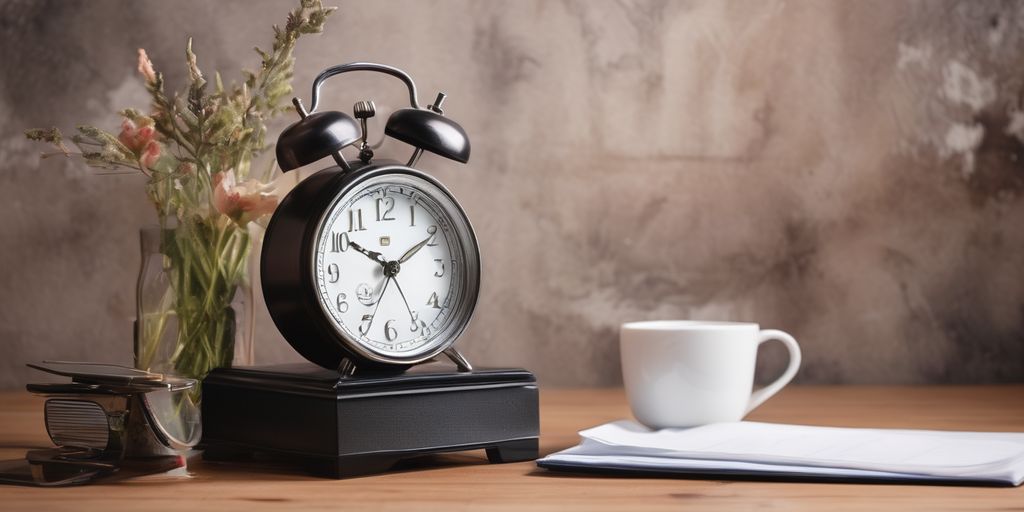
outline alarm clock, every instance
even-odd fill
[[[539,425],[538,392],[535,376],[522,368],[474,368],[454,345],[469,325],[479,296],[481,269],[480,247],[466,212],[443,183],[417,167],[424,151],[466,164],[471,148],[466,132],[441,110],[446,96],[440,92],[430,106],[420,107],[414,81],[402,70],[382,64],[359,62],[330,67],[315,77],[308,111],[299,99],[292,100],[300,119],[282,132],[275,147],[279,165],[285,173],[330,157],[336,164],[306,177],[282,200],[266,228],[261,259],[261,282],[270,316],[283,337],[309,364],[214,369],[203,381],[202,416],[204,460],[244,462],[257,453],[297,461],[311,472],[337,478],[386,471],[406,457],[483,448],[491,462],[525,461],[537,458]],[[377,114],[373,100],[357,101],[351,115],[337,111],[318,111],[320,89],[328,78],[353,71],[379,72],[401,80],[409,93],[409,106],[392,112],[384,126],[384,141],[397,140],[412,147],[412,154],[404,162],[377,158],[379,146],[370,144],[366,122]],[[359,150],[352,162],[341,152]]]
[[[424,151],[466,164],[470,156],[470,143],[463,128],[442,114],[443,92],[426,109],[419,107],[415,83],[406,73],[394,67],[371,63],[352,63],[329,68],[315,78],[309,113],[298,99],[294,102],[301,119],[282,132],[276,149],[279,166],[286,172],[329,156],[339,165],[319,172],[299,183],[280,204],[266,229],[261,264],[262,284],[268,310],[283,337],[306,359],[349,376],[358,369],[399,371],[444,353],[465,372],[472,367],[453,345],[471,321],[480,288],[480,251],[470,220],[453,195],[437,180],[414,167]],[[384,134],[414,147],[408,162],[374,161],[374,153],[367,141],[366,121],[376,114],[372,100],[355,104],[354,117],[338,111],[316,112],[321,86],[327,78],[353,71],[374,71],[397,77],[408,87],[410,106],[393,112],[385,123]],[[349,164],[340,149],[359,142],[359,162]]]

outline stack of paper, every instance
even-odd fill
[[[995,433],[839,428],[744,422],[714,424],[686,429],[668,429],[653,431],[632,421],[618,421],[582,431],[582,444],[537,460],[541,467],[559,470],[592,470],[631,473],[668,473],[717,476],[733,475],[778,478],[907,481],[1018,485],[1024,481],[1024,433]]]

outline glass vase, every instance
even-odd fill
[[[253,364],[253,303],[249,275],[250,237],[248,232],[237,227],[196,224],[167,229],[148,227],[140,230],[141,259],[137,285],[137,309],[134,352],[136,368],[202,380],[212,368]]]

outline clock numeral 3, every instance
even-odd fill
[[[388,221],[397,220],[393,217],[389,217],[388,214],[394,209],[395,201],[392,197],[383,197],[376,199],[376,217],[377,221]],[[383,212],[381,207],[382,203],[385,205]]]
[[[440,265],[440,269],[439,271],[435,271],[434,276],[440,278],[441,276],[442,278],[445,273],[445,265],[443,259],[434,259],[434,261],[438,263]]]
[[[335,283],[339,281],[340,277],[340,270],[337,264],[333,263],[329,265],[327,270],[330,283]]]
[[[363,224],[363,220],[361,208],[354,211],[349,209],[349,232],[356,231],[362,231],[366,230]]]
[[[436,309],[440,309],[439,300],[436,292],[433,292],[427,302],[426,305],[430,306]]]
[[[337,310],[341,313],[346,313],[349,308],[349,304],[344,300],[347,298],[345,293],[339,293],[337,297],[336,302]]]
[[[345,252],[349,247],[350,242],[349,237],[347,231],[342,233],[332,233],[331,246],[331,251],[336,253],[341,252]]]

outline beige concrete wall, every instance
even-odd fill
[[[803,344],[806,361],[799,382],[868,383],[1021,381],[1024,377],[1024,115],[1020,101],[1024,90],[1024,3],[925,1],[751,1],[747,2],[471,1],[344,2],[323,36],[301,42],[296,83],[302,96],[319,69],[346,61],[373,60],[400,66],[416,77],[426,99],[443,87],[450,95],[445,112],[462,123],[473,139],[473,157],[465,167],[428,156],[420,164],[452,187],[476,224],[485,258],[484,289],[474,324],[461,343],[467,356],[480,365],[523,365],[536,371],[546,386],[618,384],[617,324],[631,319],[688,318],[751,320],[792,332]],[[145,47],[173,85],[185,79],[181,57],[185,34],[193,34],[202,67],[233,77],[240,66],[257,64],[250,47],[268,42],[269,25],[279,22],[291,1],[103,1],[9,1],[1,4],[0,170],[0,386],[15,387],[30,379],[23,362],[45,358],[130,361],[138,228],[154,220],[137,177],[96,177],[79,162],[37,159],[41,148],[22,139],[22,128],[85,122],[116,128],[116,108],[148,104],[135,70],[135,48]],[[388,109],[404,101],[399,85],[358,76],[328,84],[324,103],[341,109],[369,96]],[[280,338],[260,304],[257,361],[292,361],[298,358]],[[766,374],[780,368],[780,352],[764,356]]]

